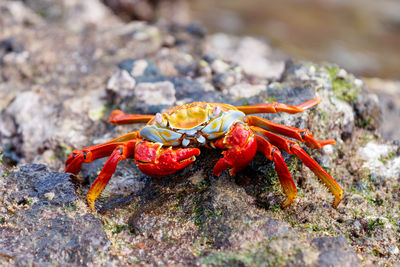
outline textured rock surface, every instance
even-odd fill
[[[111,243],[108,239],[99,220],[94,215],[86,213],[84,209],[79,208],[78,198],[75,192],[74,186],[69,175],[52,172],[44,165],[25,165],[18,170],[3,175],[0,185],[1,205],[0,216],[1,220],[0,233],[0,263],[19,266],[46,265],[66,265],[83,266],[91,263],[96,264],[98,258],[106,258],[110,263],[114,261],[110,255]]]
[[[71,6],[55,3],[42,17],[35,13],[36,5],[47,1],[27,1],[32,9],[19,2],[1,3],[0,14],[1,37],[0,44],[0,139],[3,165],[0,169],[0,264],[17,265],[166,265],[309,266],[398,264],[400,257],[400,193],[399,188],[400,148],[398,143],[380,140],[375,132],[380,120],[378,99],[367,92],[363,82],[337,66],[276,60],[269,45],[249,37],[241,38],[224,35],[205,36],[204,29],[196,25],[182,26],[150,25],[138,22],[122,23],[106,10],[99,13],[101,20],[94,14],[87,14],[87,19],[73,26],[75,4]],[[300,114],[271,114],[262,116],[286,125],[310,129],[317,139],[334,138],[338,143],[319,150],[306,150],[335,178],[345,191],[344,199],[336,210],[331,207],[332,196],[299,160],[284,153],[284,157],[298,187],[300,197],[287,210],[280,207],[283,195],[272,163],[259,154],[244,171],[232,177],[226,172],[219,177],[212,175],[212,168],[221,154],[216,150],[202,149],[197,161],[178,173],[162,178],[151,178],[140,173],[131,160],[120,162],[113,177],[97,202],[98,214],[92,213],[85,204],[85,194],[106,160],[100,160],[84,166],[79,179],[62,173],[64,161],[73,149],[100,143],[138,128],[142,125],[114,126],[106,122],[112,109],[121,109],[127,112],[157,112],[175,105],[196,101],[221,102],[242,105],[276,101],[294,105],[310,99],[317,95],[324,99],[317,107]]]

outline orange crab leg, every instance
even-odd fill
[[[245,120],[246,123],[251,126],[257,126],[276,133],[298,140],[305,143],[308,147],[313,148],[320,148],[323,146],[330,144],[335,144],[335,141],[331,139],[325,140],[315,140],[313,136],[309,130],[305,129],[300,129],[293,127],[283,125],[270,121],[266,119],[255,116],[248,116]]]
[[[151,120],[154,116],[155,115],[150,115],[130,114],[125,114],[123,111],[119,110],[114,110],[110,115],[109,123],[112,123],[120,125],[126,124],[141,123],[146,123]]]
[[[246,114],[265,113],[271,113],[284,112],[292,114],[302,112],[316,105],[321,102],[321,98],[317,97],[315,98],[310,100],[299,105],[295,106],[274,102],[262,104],[245,106],[240,106],[236,108]]]
[[[334,201],[332,205],[335,209],[338,206],[342,199],[343,195],[343,191],[336,181],[313,159],[295,142],[289,140],[258,127],[250,126],[254,133],[259,134],[266,138],[268,141],[282,149],[286,152],[290,154],[294,154],[315,174],[327,187],[334,196],[335,197]]]
[[[283,158],[278,148],[270,144],[267,140],[260,136],[256,135],[255,134],[255,138],[257,142],[257,150],[265,155],[269,159],[274,161],[275,165],[275,169],[277,173],[282,187],[284,192],[287,197],[286,201],[281,206],[286,207],[293,203],[297,196],[297,189],[293,179]]]
[[[116,168],[118,162],[125,159],[133,156],[135,148],[136,141],[130,141],[117,146],[113,151],[110,156],[99,175],[95,180],[89,190],[87,194],[87,201],[90,208],[94,211],[95,209],[95,201],[108,183]]]
[[[80,172],[82,163],[88,163],[100,158],[110,156],[114,149],[118,146],[123,144],[124,142],[137,139],[139,134],[136,132],[132,132],[114,139],[108,142],[101,144],[92,146],[79,150],[75,150],[71,153],[66,161],[65,166],[66,167],[65,172],[68,173],[78,174]]]

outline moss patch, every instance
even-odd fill
[[[349,103],[354,104],[357,100],[357,96],[364,90],[360,86],[356,84],[354,76],[348,75],[343,76],[339,75],[341,68],[334,66],[329,66],[325,68],[329,76],[330,81],[332,85],[332,89],[336,97],[340,99]]]

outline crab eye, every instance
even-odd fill
[[[160,113],[156,113],[155,118],[156,122],[160,125],[164,127],[165,127],[167,123],[166,122],[162,115]]]
[[[213,115],[214,117],[218,116],[221,112],[221,110],[220,106],[215,106],[213,109]]]
[[[161,124],[162,122],[162,117],[160,113],[156,113],[155,118],[157,122],[157,123]]]

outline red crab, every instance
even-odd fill
[[[119,110],[115,110],[111,113],[109,122],[117,124],[148,123],[137,132],[132,132],[102,144],[92,146],[79,150],[74,150],[66,161],[66,172],[76,174],[80,172],[82,163],[88,163],[100,158],[109,157],[101,172],[87,193],[87,201],[91,209],[95,211],[95,201],[107,184],[115,170],[118,162],[127,158],[134,158],[136,164],[141,171],[149,176],[160,177],[173,173],[191,164],[200,153],[199,146],[222,149],[223,157],[219,159],[212,171],[217,176],[228,168],[231,175],[242,170],[250,163],[258,150],[275,163],[275,168],[284,192],[287,198],[283,205],[285,207],[293,203],[297,196],[297,189],[289,171],[281,155],[280,150],[296,155],[324,183],[334,196],[333,207],[337,207],[342,198],[343,191],[334,179],[295,142],[284,138],[287,137],[298,140],[311,148],[320,148],[325,145],[334,144],[334,139],[316,141],[310,131],[282,125],[256,116],[246,116],[246,114],[287,112],[292,114],[304,111],[318,104],[322,100],[318,97],[296,106],[292,106],[275,102],[256,105],[234,107],[228,104],[216,103],[197,102],[173,107],[162,113],[151,115],[126,114]]]

